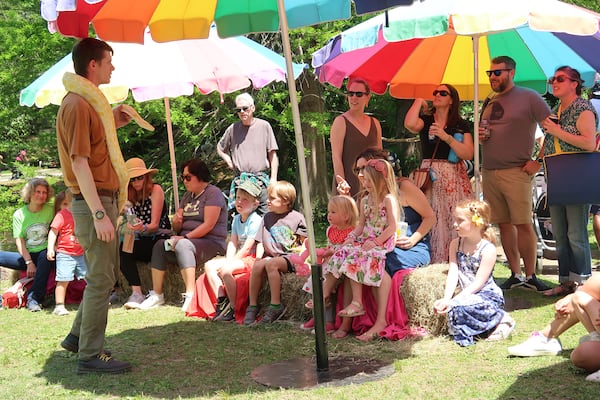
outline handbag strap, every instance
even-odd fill
[[[430,169],[432,164],[438,149],[440,143],[440,139],[439,136],[436,145],[434,149],[434,151],[430,160],[429,167]]]
[[[555,154],[559,154],[562,153],[562,150],[558,139],[557,136],[554,136],[554,142],[555,150]],[[560,119],[562,103],[561,105],[560,103],[557,111],[557,115],[559,120],[559,125],[560,123]]]

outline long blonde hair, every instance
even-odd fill
[[[379,205],[388,194],[392,195],[395,199],[396,215],[400,216],[398,189],[393,169],[391,165],[388,161],[381,159],[372,159],[367,161],[367,164],[364,169],[363,174],[365,179],[369,179],[373,184],[373,191],[368,194],[373,196],[372,198],[374,205],[378,207]]]

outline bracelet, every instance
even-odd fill
[[[348,238],[352,238],[356,239],[357,237],[357,236],[354,232],[350,232],[348,235]]]
[[[143,225],[143,231],[144,233],[147,232],[147,225],[145,222]]]

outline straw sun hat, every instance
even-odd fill
[[[148,174],[155,175],[158,171],[158,169],[147,169],[145,163],[142,159],[138,158],[132,158],[128,160],[125,163],[128,170],[130,179],[133,178]]]

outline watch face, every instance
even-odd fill
[[[104,218],[105,214],[105,212],[101,210],[97,210],[94,214],[95,219],[97,219],[99,220]]]

